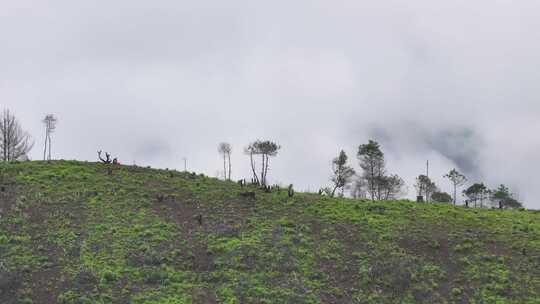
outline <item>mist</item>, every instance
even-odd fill
[[[232,143],[232,176],[237,179],[250,176],[248,157],[242,151],[248,143],[258,138],[275,140],[283,146],[279,154],[270,163],[269,177],[272,183],[294,184],[297,189],[314,191],[330,183],[330,161],[344,148],[358,170],[356,158],[357,147],[371,139],[379,141],[387,158],[388,170],[403,177],[409,186],[408,197],[415,197],[414,178],[425,171],[426,160],[430,162],[430,175],[443,190],[450,191],[450,184],[442,176],[455,166],[473,182],[485,182],[491,187],[507,183],[528,208],[540,208],[537,173],[540,169],[540,86],[540,22],[538,1],[454,1],[442,4],[424,0],[411,3],[387,1],[276,1],[265,3],[242,1],[213,2],[161,1],[93,1],[89,4],[70,1],[4,1],[0,16],[0,106],[11,110],[37,142],[30,158],[40,159],[44,131],[40,119],[52,112],[60,119],[53,137],[53,157],[97,161],[97,150],[111,151],[123,163],[182,169],[186,157],[188,170],[217,176],[222,165],[216,146],[223,141]]]

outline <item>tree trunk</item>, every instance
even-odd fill
[[[6,121],[4,117],[3,122],[2,130],[3,142],[3,161],[7,161],[7,148],[8,150],[7,143],[7,134]]]
[[[46,134],[45,139],[44,152],[43,159],[45,162],[46,158],[47,149],[48,139],[48,129],[46,126]]]
[[[231,163],[230,152],[228,152],[228,163],[229,167],[228,172],[228,180],[231,180]]]
[[[3,144],[3,159],[1,160],[6,161],[7,161],[7,133],[6,135],[7,130],[6,126],[6,122],[5,115],[2,120],[2,128]]]
[[[370,195],[371,193],[372,202],[376,201],[375,200],[375,178],[374,180],[375,175],[374,168],[374,164],[371,164],[371,175],[370,177],[371,181],[370,190],[371,188]]]
[[[261,186],[263,186],[263,188],[266,184],[264,173],[265,163],[265,154],[262,154],[262,159],[261,176]]]
[[[458,185],[454,184],[454,207],[457,203],[457,186]]]
[[[223,160],[224,164],[223,162],[224,170],[224,180],[228,179],[227,178],[226,163],[226,155],[224,151],[223,156]]]
[[[253,154],[254,153],[250,152],[250,156],[251,166],[255,182],[259,184],[260,184],[259,179],[258,181],[258,177],[255,170],[255,165],[253,159]]]
[[[333,188],[331,195],[331,197],[334,197],[336,189],[338,188],[337,185]]]
[[[265,185],[266,183],[267,173],[268,169],[269,157],[267,154],[265,157],[266,158],[265,163],[265,170],[264,175]]]
[[[49,148],[48,151],[48,160],[50,161],[52,157],[51,156],[51,148],[52,146],[50,132],[48,136],[49,141],[48,148]]]

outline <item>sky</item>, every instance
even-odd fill
[[[450,191],[450,183],[442,176],[455,166],[473,182],[484,182],[492,188],[505,182],[528,208],[540,209],[538,174],[540,167],[540,4],[539,0],[415,1],[379,0],[287,1],[184,1],[174,0],[136,1],[54,1],[0,0],[0,107],[10,109],[36,141],[30,158],[41,159],[45,132],[41,119],[50,112],[60,119],[52,140],[54,158],[96,161],[98,150],[109,151],[123,163],[183,170],[186,157],[188,170],[219,177],[223,162],[216,147],[222,140],[232,144],[232,176],[237,179],[250,176],[249,159],[242,150],[253,139],[275,139],[282,147],[278,155],[270,160],[269,178],[273,183],[294,184],[296,189],[315,191],[330,184],[331,160],[344,148],[353,166],[359,171],[356,155],[359,145],[373,139],[379,142],[386,156],[388,172],[401,175],[408,184],[408,197],[415,197],[414,178],[424,172],[427,159],[430,163],[430,175],[442,190]]]

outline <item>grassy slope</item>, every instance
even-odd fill
[[[243,189],[237,184],[185,173],[120,166],[111,177],[104,166],[88,163],[60,161],[51,164],[32,162],[3,165],[0,198],[0,303],[540,303],[540,213],[529,211],[472,210],[444,205],[429,205],[406,202],[362,202],[346,199],[334,199],[299,193],[289,199],[285,191],[267,194],[254,189]],[[256,191],[256,200],[241,195],[244,191]],[[202,226],[196,219],[202,214]]]

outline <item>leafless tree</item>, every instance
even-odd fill
[[[105,152],[105,160],[102,156],[102,152],[101,150],[96,153],[98,153],[98,157],[102,163],[107,164],[111,164],[111,163],[115,165],[119,164],[117,158],[111,158],[111,154],[107,152]]]
[[[51,160],[51,145],[52,147],[51,138],[51,133],[55,132],[56,127],[57,119],[53,114],[49,114],[47,115],[46,115],[42,122],[45,124],[45,128],[46,132],[45,136],[44,153],[43,159],[46,160]],[[47,152],[48,150],[48,154],[47,156]]]
[[[224,178],[230,180],[231,178],[231,156],[232,148],[230,144],[225,142],[223,142],[218,145],[218,152],[223,155],[223,161],[224,171],[223,169],[224,174]],[[227,165],[228,163],[228,167],[227,169]]]
[[[6,109],[2,113],[0,124],[0,150],[2,161],[10,161],[23,159],[32,148],[34,144],[30,136],[27,132],[23,131],[18,121],[14,115],[10,113],[10,111]]]

